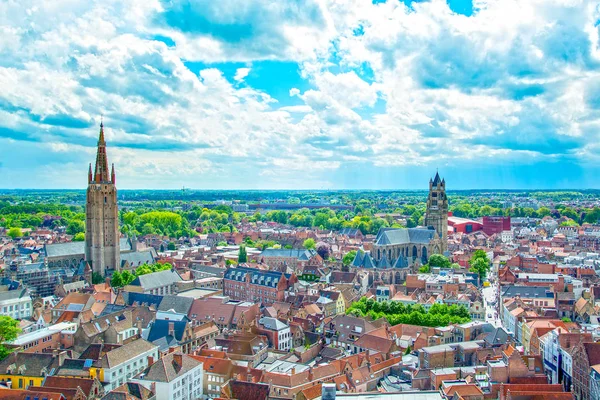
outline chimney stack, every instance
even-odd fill
[[[168,335],[175,337],[174,326],[174,322],[169,322],[168,325]]]

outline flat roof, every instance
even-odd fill
[[[45,337],[53,334],[58,333],[64,330],[69,330],[76,331],[77,327],[77,323],[66,322],[62,322],[33,332],[28,333],[18,336],[15,340],[10,343],[13,345],[23,345],[32,342],[32,341],[41,339]]]

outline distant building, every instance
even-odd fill
[[[266,271],[252,268],[242,267],[228,269],[224,277],[223,292],[225,296],[229,296],[231,299],[252,302],[260,302],[266,305],[270,305],[276,302],[280,302],[285,301],[285,291],[297,281],[295,274],[286,274],[276,271]]]
[[[16,319],[26,319],[31,317],[32,313],[32,300],[26,289],[22,289],[11,290],[3,292],[0,292],[0,310],[2,315],[6,315]]]
[[[278,268],[286,266],[290,267],[294,271],[303,269],[303,267],[309,266],[315,269],[323,265],[323,260],[315,250],[299,249],[280,249],[266,248],[260,255],[261,261],[271,267]]]
[[[156,393],[156,400],[193,400],[203,398],[203,363],[190,356],[179,353],[170,353],[148,367],[132,381],[140,384]]]
[[[496,234],[500,234],[504,231],[511,231],[511,220],[510,216],[483,216],[483,231],[489,236]]]

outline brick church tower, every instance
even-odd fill
[[[89,166],[88,179],[88,186],[86,198],[86,223],[85,246],[85,259],[91,266],[93,272],[105,276],[107,270],[118,270],[120,266],[120,238],[117,201],[117,190],[115,184],[114,163],[109,176],[108,163],[103,128],[103,123],[100,123],[100,134],[97,146],[97,154],[95,168],[92,174],[92,165]]]
[[[448,250],[447,236],[448,222],[448,200],[446,195],[445,180],[440,178],[439,174],[436,172],[435,178],[429,182],[429,194],[427,199],[426,212],[424,220],[425,227],[433,227],[441,240],[442,254]]]

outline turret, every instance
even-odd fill
[[[112,184],[115,184],[116,182],[116,178],[115,174],[114,163],[112,164],[111,173],[111,180]]]
[[[90,162],[89,166],[88,177],[88,184],[92,182],[92,165]]]

